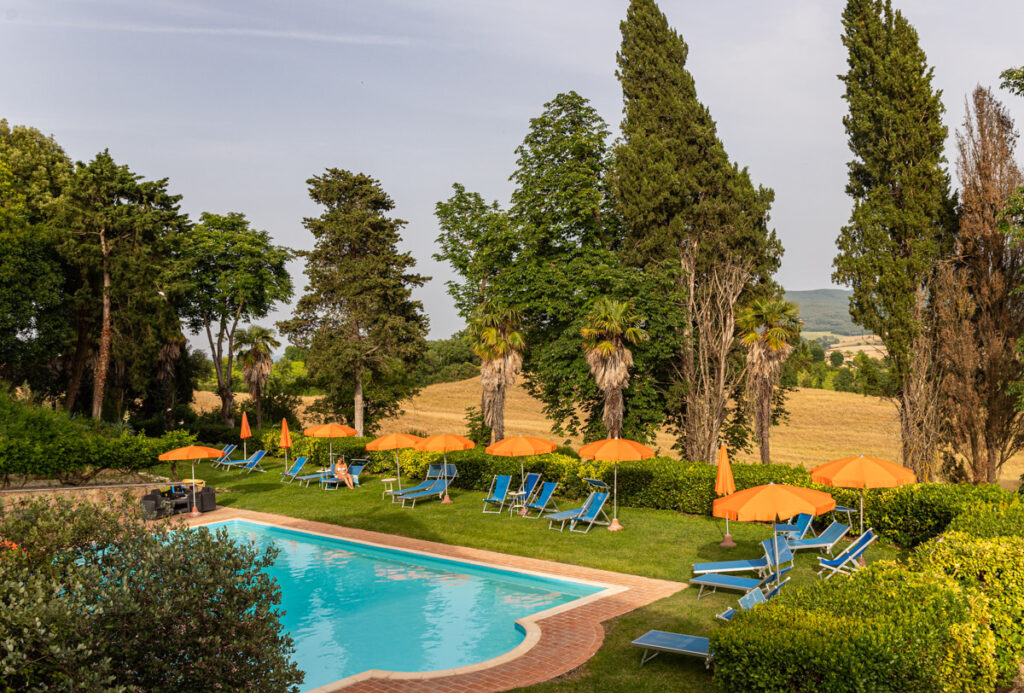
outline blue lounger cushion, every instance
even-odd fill
[[[747,578],[729,574],[709,573],[694,577],[688,583],[692,585],[700,585],[700,589],[697,599],[702,597],[705,589],[710,589],[712,592],[719,588],[747,592],[763,585],[767,585],[781,579],[781,576],[793,568],[787,567],[776,573],[771,574],[763,578]]]
[[[826,579],[838,573],[851,574],[860,568],[857,562],[867,549],[876,539],[873,529],[869,528],[834,559],[827,559],[819,556],[819,568],[818,574]]]
[[[791,548],[788,545],[784,537],[777,535],[774,539],[777,545],[778,559],[779,565],[794,562],[794,555]],[[773,539],[767,539],[760,542],[762,548],[765,552],[765,556],[772,568],[775,568],[776,548],[773,546]]]
[[[819,535],[820,536],[801,539],[791,539],[787,541],[789,547],[794,551],[805,549],[819,549],[825,552],[830,553],[837,542],[841,540],[847,533],[850,529],[849,525],[843,524],[838,522],[834,522]]]
[[[693,564],[693,573],[696,575],[707,573],[754,572],[761,573],[769,569],[769,562],[766,556],[756,559],[748,559],[725,561],[697,563]]]
[[[557,507],[552,500],[553,494],[558,485],[558,482],[543,482],[539,493],[534,500],[526,503],[524,517],[535,519],[539,518],[543,513],[548,511],[548,505],[554,505],[554,511],[557,512]],[[535,515],[530,514],[535,511],[539,514]]]
[[[411,507],[415,507],[416,501],[421,499],[438,498],[442,497],[446,492],[451,482],[450,479],[439,478],[441,479],[435,479],[432,486],[420,492],[401,496],[402,503],[402,507],[406,508],[406,501],[411,501]]]
[[[657,630],[651,630],[633,641],[631,645],[644,649],[641,664],[644,664],[658,654],[664,652],[698,657],[704,660],[706,665],[710,663],[713,656],[709,648],[709,639],[704,637],[680,634]]]
[[[511,481],[511,475],[495,475],[492,482],[489,496],[483,499],[483,513],[500,513],[502,510],[506,501]],[[498,510],[488,510],[489,504],[494,504],[498,506]]]
[[[777,533],[787,534],[787,538],[796,539],[802,539],[811,528],[813,520],[813,516],[806,513],[798,514],[794,523],[788,524],[776,524],[774,530]]]

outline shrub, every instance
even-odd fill
[[[300,432],[291,431],[292,446],[289,451],[290,460],[302,455],[308,457],[310,464],[324,466],[328,465],[328,457],[331,450],[337,455],[343,455],[348,459],[366,457],[365,445],[373,439],[366,437],[350,437],[329,439],[303,436]],[[260,448],[266,450],[269,455],[276,457],[284,457],[284,449],[280,447],[280,429],[271,429],[262,431],[258,436],[254,433],[254,440],[258,441]]]
[[[973,506],[957,515],[949,524],[947,531],[952,532],[960,532],[981,538],[990,538],[1002,536],[1024,536],[1024,502],[1015,500],[1009,503],[991,503],[979,506]]]
[[[976,538],[962,532],[948,532],[941,537],[922,544],[915,549],[908,562],[911,569],[939,572],[953,579],[966,589],[985,595],[988,599],[991,617],[988,623],[995,637],[996,655],[1000,685],[1010,685],[1019,672],[1019,665],[1024,654],[1024,537],[1020,536],[1023,527],[1017,526],[1017,536],[1000,536],[993,538]]]
[[[0,632],[0,669],[5,690],[175,690],[188,688],[266,691],[296,691],[304,675],[288,658],[294,646],[279,622],[280,588],[262,569],[274,559],[275,550],[260,552],[247,544],[230,542],[224,529],[215,534],[205,529],[171,532],[168,523],[148,524],[141,520],[136,503],[128,498],[110,508],[66,501],[36,502],[0,519],[0,536],[16,544],[17,548],[0,548]]]
[[[995,647],[992,633],[983,623],[988,617],[987,600],[961,588],[956,582],[936,573],[914,573],[891,562],[879,562],[849,578],[815,582],[783,594],[773,602],[740,614],[728,627],[716,629],[711,636],[711,649],[715,656],[714,678],[722,690],[769,691],[848,691],[852,689],[868,691],[991,691],[996,681]]]

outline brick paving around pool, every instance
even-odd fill
[[[343,690],[349,693],[424,691],[461,693],[510,690],[546,681],[570,672],[585,663],[600,647],[604,637],[603,622],[676,593],[685,588],[685,583],[654,579],[543,560],[535,559],[298,519],[280,515],[229,508],[221,508],[185,522],[193,525],[232,519],[250,520],[339,538],[380,545],[402,550],[432,554],[446,558],[487,564],[515,570],[603,584],[605,591],[549,611],[541,618],[528,617],[519,621],[526,629],[524,641],[509,653],[482,663],[450,670],[426,672],[391,672],[371,670],[316,689],[316,693]]]

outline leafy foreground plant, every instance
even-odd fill
[[[280,588],[261,570],[275,559],[276,550],[261,551],[229,540],[224,530],[173,531],[169,523],[145,524],[135,504],[127,497],[107,507],[66,501],[37,501],[0,518],[0,690],[104,690],[137,691],[191,689],[208,690],[297,691],[304,675],[289,658],[294,646],[279,622]]]

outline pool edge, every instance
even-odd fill
[[[299,519],[287,516],[230,508],[221,508],[199,518],[184,520],[190,526],[206,525],[234,519],[295,530],[314,535],[499,570],[600,587],[600,591],[516,620],[524,632],[524,638],[516,647],[501,655],[481,662],[456,668],[423,672],[392,671],[372,669],[305,691],[309,693],[326,693],[330,691],[423,690],[439,691],[460,690],[500,691],[546,681],[569,672],[583,664],[597,651],[604,638],[603,622],[685,589],[686,584],[483,550]]]

